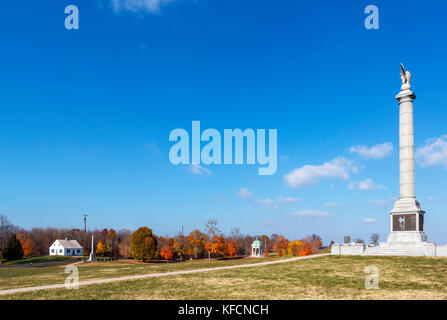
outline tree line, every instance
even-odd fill
[[[239,227],[232,229],[228,235],[224,235],[218,227],[216,220],[209,220],[202,230],[194,229],[188,234],[184,234],[183,229],[173,236],[156,236],[149,227],[142,227],[133,232],[127,229],[122,229],[117,231],[112,228],[99,230],[90,230],[86,231],[85,255],[91,254],[91,237],[94,236],[95,242],[95,253],[99,256],[121,258],[131,258],[145,261],[154,259],[175,260],[197,259],[226,257],[247,256],[251,255],[251,245],[256,238],[262,242],[264,256],[274,253],[280,256],[292,256],[307,255],[317,253],[322,245],[321,237],[314,235],[291,241],[279,234],[251,236],[241,234]],[[8,248],[15,242],[11,238],[16,238],[23,251],[22,257],[48,255],[51,244],[57,239],[62,239],[66,238],[76,240],[82,245],[84,244],[84,231],[79,229],[51,228],[32,228],[30,231],[13,226],[5,216],[0,216],[0,253],[9,252]]]

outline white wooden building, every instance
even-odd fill
[[[49,254],[51,255],[72,256],[80,256],[83,254],[83,250],[81,245],[75,240],[70,240],[66,239],[59,239],[55,240],[53,244],[50,246],[49,250]]]

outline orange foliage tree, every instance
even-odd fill
[[[165,259],[166,260],[170,260],[172,258],[173,254],[171,250],[170,246],[167,245],[162,248],[160,253],[161,257]]]
[[[299,252],[299,256],[304,256],[311,255],[312,253],[310,245],[308,241],[306,240],[302,240],[302,244],[303,244]]]
[[[288,243],[288,255],[293,256],[298,256],[303,246],[303,242],[301,240],[297,240]]]
[[[277,241],[274,245],[274,249],[277,255],[281,257],[281,256],[286,255],[288,250],[288,246],[289,240],[288,240],[283,236],[279,236],[279,237]]]
[[[20,242],[22,246],[24,255],[25,257],[37,255],[37,248],[36,244],[33,239],[31,234],[30,233],[25,231],[26,230],[20,230],[17,234],[17,238]]]
[[[206,243],[205,247],[211,254],[215,254],[217,255],[221,254],[225,256],[227,253],[228,246],[223,235],[216,235],[214,236],[213,236],[210,242]]]
[[[227,248],[227,252],[230,257],[231,257],[235,256],[237,252],[237,248],[236,241],[233,239],[229,239],[227,243],[228,247]]]
[[[201,232],[197,229],[194,229],[187,237],[188,243],[187,250],[187,254],[189,255],[193,255],[195,259],[203,253],[208,238],[206,234]]]

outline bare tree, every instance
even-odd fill
[[[364,240],[359,238],[355,238],[354,241],[354,243],[365,243],[365,241]]]
[[[377,245],[379,240],[379,234],[375,233],[371,235],[370,240],[372,244]]]
[[[243,245],[243,237],[241,233],[239,228],[235,228],[230,230],[230,238],[232,238],[235,242],[237,251],[237,255],[239,255],[244,254]]]
[[[19,228],[18,227],[11,224],[11,223],[6,216],[2,215],[0,215],[0,254],[5,247],[8,240],[11,235],[17,233]]]
[[[205,232],[208,236],[211,243],[213,243],[213,238],[216,234],[220,233],[220,231],[217,227],[217,220],[213,219],[211,219],[206,223],[205,228]],[[208,256],[210,262],[210,250],[208,250]]]
[[[344,243],[347,244],[351,241],[351,237],[349,236],[344,236]]]

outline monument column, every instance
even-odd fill
[[[400,92],[396,97],[399,103],[399,156],[400,164],[399,162],[400,174],[400,198],[415,198],[414,189],[414,140],[413,117],[413,101],[416,97],[414,93],[408,89]]]
[[[427,237],[423,231],[423,223],[425,211],[421,210],[419,202],[415,199],[414,178],[414,140],[413,117],[413,102],[416,98],[415,94],[411,91],[410,78],[411,80],[411,73],[405,69],[401,63],[401,74],[402,84],[400,92],[396,97],[399,103],[399,162],[400,184],[400,195],[391,212],[391,232],[388,238],[388,242],[419,242],[426,241]]]

